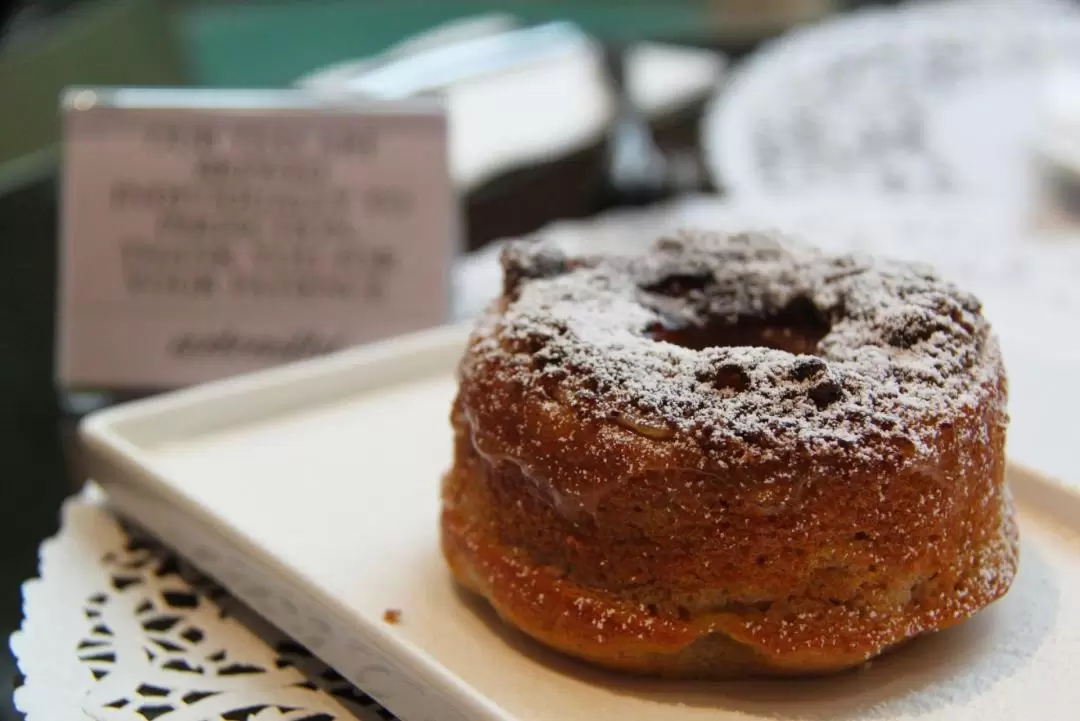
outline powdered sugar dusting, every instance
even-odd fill
[[[928,448],[928,419],[945,422],[976,406],[1001,369],[997,347],[977,300],[921,266],[854,255],[830,256],[791,239],[766,235],[686,232],[658,242],[651,253],[636,257],[568,258],[550,246],[518,243],[504,250],[505,296],[501,307],[484,321],[471,357],[512,356],[516,360],[501,365],[507,379],[528,386],[557,382],[562,400],[581,413],[622,418],[646,435],[692,437],[703,447],[744,445],[763,455],[793,445],[817,452],[833,447],[852,457],[877,453],[879,445],[860,443],[869,438],[903,440],[918,450]],[[751,345],[721,345],[695,349],[656,339],[668,329],[701,328],[719,323],[734,327],[745,321],[820,326],[824,332],[812,354]]]

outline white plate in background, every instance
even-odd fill
[[[982,195],[1022,207],[1037,190],[1034,161],[1045,83],[1062,67],[1080,68],[1080,12],[1073,3],[1033,0],[1007,2],[956,0],[864,9],[790,32],[764,47],[734,72],[727,87],[718,93],[702,125],[702,139],[713,180],[736,196],[821,191],[886,195]]]

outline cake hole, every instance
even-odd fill
[[[853,539],[857,541],[864,541],[868,539],[868,534],[864,531],[859,531],[854,534]]]
[[[767,557],[764,555],[759,555],[756,559],[756,565],[760,566],[764,566],[767,562]]]
[[[648,614],[653,617],[657,617],[659,614],[659,610],[657,604],[649,603],[646,607]]]
[[[758,321],[745,320],[734,323],[712,324],[701,326],[689,326],[676,329],[652,326],[646,331],[646,335],[654,340],[666,342],[693,350],[702,350],[714,347],[762,347],[785,351],[795,354],[816,354],[819,343],[829,330],[795,325],[770,323]]]
[[[823,313],[808,298],[798,297],[776,312],[762,316],[742,315],[735,318],[721,317],[710,319],[703,323],[695,324],[667,317],[652,324],[644,330],[647,337],[694,350],[716,347],[763,347],[803,355],[816,355],[820,341],[830,332],[830,323]]]
[[[677,608],[677,613],[680,621],[686,622],[690,621],[691,617],[691,613],[688,608],[680,604]]]

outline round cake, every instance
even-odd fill
[[[504,292],[477,325],[459,368],[460,387],[451,414],[456,456],[443,484],[442,545],[449,567],[459,583],[487,599],[507,622],[550,647],[601,666],[648,675],[717,678],[754,674],[816,674],[853,667],[913,637],[959,623],[1007,592],[1018,566],[1018,539],[1012,503],[1005,483],[1006,379],[999,348],[977,300],[921,266],[852,255],[835,256],[772,234],[686,233],[658,241],[649,252],[634,257],[568,257],[552,246],[519,241],[504,248]]]

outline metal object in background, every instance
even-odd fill
[[[606,149],[606,177],[609,206],[634,206],[647,205],[679,195],[701,192],[709,189],[709,182],[703,170],[697,148],[692,146],[664,147],[659,143],[646,112],[636,101],[627,82],[627,49],[620,44],[608,43],[604,49],[605,70],[615,96],[615,115],[609,134]]]
[[[612,197],[612,205],[634,205],[652,203],[669,196],[673,190],[669,181],[669,163],[656,143],[646,118],[631,98],[625,77],[625,56],[622,46],[609,43],[604,49],[605,68],[615,93],[616,113],[609,137],[607,155],[607,179]]]

